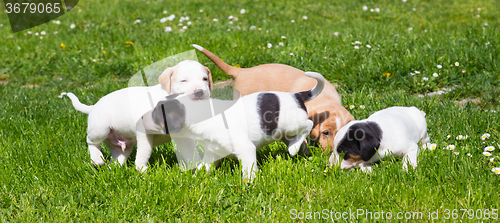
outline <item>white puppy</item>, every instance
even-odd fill
[[[417,157],[419,153],[419,147],[418,142],[422,141],[422,147],[425,149],[430,140],[427,131],[427,124],[423,113],[415,107],[391,107],[374,113],[365,120],[352,121],[340,129],[334,139],[334,150],[329,160],[330,164],[338,164],[340,158],[340,154],[345,154],[339,166],[343,169],[348,169],[353,168],[359,165],[364,172],[371,172],[371,164],[378,161],[386,156],[392,155],[396,157],[403,158],[403,168],[407,171],[407,162],[416,169],[417,163]]]
[[[290,154],[295,155],[314,124],[308,117],[304,103],[315,98],[322,90],[324,86],[324,80],[321,74],[306,71],[306,75],[317,79],[317,85],[311,90],[298,93],[272,92],[260,92],[248,95],[234,101],[226,101],[214,99],[195,101],[181,97],[159,102],[147,119],[152,120],[159,129],[165,128],[164,132],[169,132],[176,142],[177,137],[191,138],[197,140],[204,149],[204,156],[201,164],[198,168],[204,166],[209,170],[212,162],[216,161],[228,155],[234,155],[241,160],[243,177],[251,181],[255,176],[255,172],[258,171],[256,153],[258,149],[278,140],[284,140],[288,145]],[[199,111],[210,111],[212,115],[207,117],[205,112]]]
[[[192,100],[199,100],[209,98],[212,85],[211,71],[196,61],[187,60],[179,63],[174,67],[166,69],[162,75],[169,80],[162,80],[169,83],[166,90],[160,84],[149,87],[130,87],[113,92],[103,97],[94,106],[83,105],[74,94],[68,92],[67,96],[71,99],[75,109],[84,113],[89,114],[88,119],[87,140],[89,152],[93,163],[97,165],[104,165],[103,155],[101,152],[101,143],[106,142],[111,151],[112,159],[118,161],[118,163],[123,164],[131,153],[135,143],[137,143],[137,152],[135,164],[137,169],[143,171],[147,170],[147,163],[152,151],[152,147],[160,145],[170,141],[169,135],[158,135],[148,134],[141,125],[142,123],[142,116],[147,112],[152,110],[158,101],[164,98],[171,93],[185,93],[190,95]],[[177,143],[184,147],[195,147],[195,143],[191,138],[184,141],[178,141]]]

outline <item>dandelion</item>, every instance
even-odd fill
[[[66,48],[66,45],[63,43],[62,44],[61,42],[60,47],[64,49]]]
[[[375,12],[379,13],[380,11],[380,9],[379,8],[375,8]]]
[[[164,17],[161,19],[160,20],[161,23],[165,23],[168,19],[167,17]]]
[[[490,152],[485,151],[484,153],[483,151],[483,155],[487,157],[488,157],[492,155]]]
[[[237,64],[232,67],[240,68],[242,67],[238,64]]]
[[[304,20],[307,20],[308,18],[308,17],[304,15],[305,16],[302,16],[303,21]]]
[[[463,135],[459,135],[455,138],[458,140],[463,140],[464,138],[464,136]]]
[[[245,14],[246,12],[246,10],[245,9],[241,9],[240,12],[240,14]]]
[[[134,24],[137,24],[141,22],[141,20],[140,19],[136,19],[134,22]]]
[[[493,172],[497,175],[499,175],[500,173],[500,168],[498,167],[494,168],[492,168],[492,172]]]
[[[291,20],[291,23],[295,23],[295,20]]]
[[[459,154],[459,152],[454,152],[454,155],[458,156]]]
[[[284,46],[284,43],[283,42],[279,42],[279,46]]]
[[[484,148],[484,151],[489,151],[490,152],[495,150],[495,147],[493,146],[488,146]]]
[[[354,109],[355,106],[354,105],[350,105],[349,108],[350,109]]]
[[[420,71],[415,71],[415,74],[420,74]]]
[[[445,148],[448,150],[453,151],[455,149],[455,145],[449,145]]]
[[[465,73],[466,71],[466,69],[464,69],[463,68],[462,73]]]
[[[135,45],[132,41],[126,41],[125,44],[132,45],[132,46]]]
[[[455,66],[459,66],[459,62],[455,62]]]
[[[339,32],[334,32],[334,35],[337,36],[339,35]]]
[[[267,45],[267,48],[271,48],[272,46],[271,42],[270,44],[269,42]]]
[[[169,26],[165,27],[165,30],[163,31],[167,32],[171,32],[172,30],[173,29]]]
[[[105,54],[108,52],[104,50],[103,49],[102,53]]]
[[[495,158],[493,157],[494,158],[490,158],[489,161],[490,163],[494,163]]]
[[[437,148],[437,144],[429,144],[428,147],[429,150],[435,150]]]
[[[390,77],[391,75],[391,73],[384,73],[383,76],[386,77]]]
[[[32,33],[32,31],[29,31],[26,33],[31,35]]]
[[[368,7],[367,6],[363,6],[362,8],[364,11],[368,10]]]
[[[370,49],[371,47],[372,49],[371,45],[366,45],[366,47]]]
[[[434,77],[438,77],[440,75],[437,73],[433,73],[432,76]]]
[[[70,29],[73,29],[77,26],[75,24],[71,24],[70,27]]]
[[[354,46],[354,49],[359,49],[359,46]]]
[[[286,39],[286,36],[281,36],[281,39]]]
[[[428,81],[428,78],[427,77],[423,77],[422,80],[424,81]]]
[[[439,69],[443,68],[441,67],[443,66],[438,64],[437,67]]]
[[[218,22],[218,19],[216,18],[213,19],[214,22]]]
[[[483,140],[485,140],[489,138],[490,136],[490,134],[486,133],[482,135],[481,138]]]
[[[365,106],[364,105],[360,105],[360,109],[365,109]]]

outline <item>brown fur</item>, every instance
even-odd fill
[[[233,92],[233,97],[235,98],[257,92],[266,91],[298,92],[310,90],[316,85],[316,80],[306,76],[304,72],[296,68],[282,64],[265,64],[250,68],[239,68],[233,67],[225,63],[208,50],[204,49],[200,51],[211,60],[224,72],[235,79],[234,87],[237,91]],[[320,144],[325,150],[333,148],[333,143],[334,137],[339,129],[349,122],[355,119],[341,104],[340,98],[334,86],[327,82],[323,90],[320,95],[314,99],[305,103],[308,112],[309,118],[314,122],[314,126],[310,136]],[[323,132],[329,132],[328,136],[322,135]],[[336,123],[338,118],[340,123]]]

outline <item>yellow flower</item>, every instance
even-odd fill
[[[61,48],[65,49],[66,45],[63,43],[61,43],[60,46]]]
[[[385,77],[389,77],[394,75],[395,74],[388,73],[384,73],[383,76]]]
[[[240,68],[242,67],[238,64],[237,64],[232,67]]]
[[[125,44],[126,44],[134,46],[135,44],[131,41],[126,41]]]
[[[102,53],[104,54],[108,53],[107,52],[103,50]]]

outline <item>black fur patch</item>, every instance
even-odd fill
[[[272,135],[277,128],[278,124],[280,108],[280,103],[279,98],[276,94],[270,93],[262,93],[258,95],[257,106],[260,117],[260,126],[263,132],[268,135]]]
[[[309,101],[312,96],[313,96],[311,91],[309,90],[310,91],[306,91],[295,93],[295,97],[299,98],[299,97],[305,102]]]
[[[347,159],[354,155],[360,156],[362,160],[367,161],[373,157],[378,149],[379,148],[383,133],[380,127],[377,123],[368,121],[369,122],[357,123],[350,126],[347,132],[339,144],[336,151],[340,154],[345,153],[344,159]]]
[[[159,102],[152,112],[152,118],[155,124],[160,126],[165,129],[165,134],[175,133],[181,131],[186,118],[185,108],[183,104],[181,104],[178,100],[174,99],[173,100],[161,101]]]
[[[302,92],[298,93],[295,93],[294,96],[297,103],[300,107],[301,108],[307,113],[307,109],[305,105],[305,103],[303,99],[303,96],[300,94],[304,92]]]

